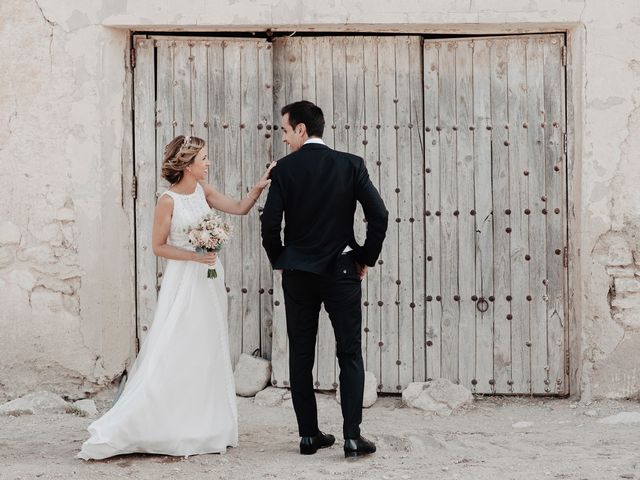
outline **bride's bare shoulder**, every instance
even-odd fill
[[[166,211],[171,212],[173,209],[174,201],[172,196],[168,194],[162,194],[158,199],[156,206],[156,210],[161,211]]]

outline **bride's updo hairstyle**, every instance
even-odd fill
[[[164,156],[161,171],[162,177],[172,184],[178,183],[183,178],[185,169],[194,162],[195,157],[205,145],[205,141],[197,137],[179,135],[166,145],[164,152]]]

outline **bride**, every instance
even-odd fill
[[[116,455],[138,452],[180,456],[224,452],[228,446],[238,446],[237,413],[234,382],[228,344],[227,321],[227,300],[222,265],[216,265],[217,278],[207,279],[207,269],[217,263],[217,253],[198,255],[189,243],[185,229],[198,223],[211,208],[231,214],[244,215],[254,206],[261,193],[270,183],[269,172],[275,165],[274,161],[247,196],[239,201],[227,197],[206,184],[209,162],[204,140],[196,137],[178,136],[165,147],[161,175],[173,185],[159,197],[155,211],[152,241],[154,254],[168,259],[156,308],[153,324],[136,360],[122,395],[108,412],[89,426],[90,437],[83,445],[78,457],[84,459],[102,459]]]

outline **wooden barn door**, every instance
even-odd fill
[[[323,108],[326,122],[324,141],[333,148],[364,157],[371,178],[381,193],[390,212],[388,235],[378,265],[370,270],[363,285],[363,353],[366,369],[375,374],[382,392],[398,392],[410,382],[425,379],[424,300],[424,222],[423,212],[424,190],[422,54],[421,37],[309,37],[277,38],[274,43],[274,118],[279,118],[279,110],[284,104],[303,99],[313,101]],[[316,389],[333,389],[338,385],[338,371],[335,355],[335,340],[327,314],[323,309],[320,320],[314,375]],[[273,384],[280,386],[288,386],[288,355],[284,304],[279,277],[274,284]],[[366,225],[361,209],[356,214],[356,237],[363,242]],[[274,146],[275,158],[287,153],[283,144],[277,140]]]
[[[566,362],[567,343],[566,198],[564,39],[562,34],[424,41],[426,280],[426,371],[428,377],[446,377],[480,393],[518,393],[559,394],[568,393]]]
[[[436,40],[413,36],[293,37],[277,38],[272,45],[262,40],[233,38],[135,37],[134,104],[135,169],[138,182],[136,209],[136,262],[139,338],[143,340],[151,323],[163,268],[151,251],[151,229],[156,196],[167,187],[158,177],[164,145],[177,134],[188,133],[206,138],[212,163],[210,182],[235,198],[243,196],[269,161],[287,154],[277,129],[282,105],[305,98],[322,106],[327,122],[324,139],[330,147],[361,155],[390,212],[389,230],[378,265],[370,270],[363,285],[363,352],[366,368],[377,376],[379,392],[399,392],[409,383],[442,376],[480,393],[568,394],[567,332],[565,96],[562,34]],[[229,293],[229,330],[234,363],[241,352],[260,351],[265,358],[272,357],[274,386],[288,386],[288,352],[284,304],[279,274],[273,273],[260,245],[258,208],[246,217],[229,217],[236,227],[236,238],[222,254]],[[335,389],[338,381],[334,334],[323,310],[318,335],[314,381],[317,389]],[[366,226],[360,209],[356,219],[356,236],[362,242]]]
[[[156,197],[169,186],[160,176],[164,145],[179,134],[193,135],[206,139],[211,163],[209,180],[217,189],[234,198],[242,197],[257,180],[272,157],[272,46],[264,40],[220,38],[153,37],[135,36],[134,104],[135,175],[137,179],[136,224],[136,255],[138,338],[143,341],[152,322],[158,292],[161,287],[164,261],[156,259],[151,250],[151,233]],[[271,268],[261,248],[258,209],[254,208],[248,216],[225,216],[235,227],[235,237],[220,254],[225,270],[229,304],[229,332],[232,359],[234,365],[241,352],[252,353],[258,349],[267,359],[271,353],[272,291]]]

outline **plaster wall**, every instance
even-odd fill
[[[594,0],[498,0],[305,1],[103,0],[57,2],[53,0],[10,0],[0,3],[0,40],[4,46],[0,82],[0,367],[0,395],[9,398],[37,388],[46,388],[76,397],[95,392],[117,379],[134,352],[134,283],[132,209],[128,194],[131,166],[127,59],[129,31],[343,31],[376,31],[461,34],[512,33],[567,30],[569,43],[568,94],[569,139],[571,364],[572,393],[591,398],[640,396],[640,231],[640,47],[640,4],[633,0],[600,1]]]

